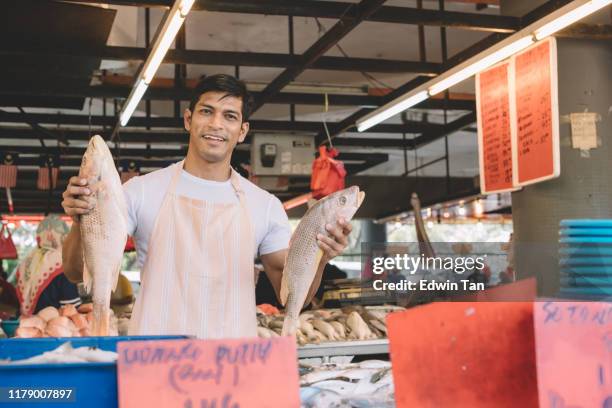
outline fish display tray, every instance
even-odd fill
[[[298,358],[327,357],[336,356],[359,355],[389,354],[389,344],[388,339],[378,339],[376,340],[361,340],[338,342],[325,342],[318,344],[310,344],[298,347]]]
[[[0,365],[0,388],[37,389],[73,389],[76,400],[72,402],[53,402],[35,403],[36,407],[49,405],[55,408],[68,407],[73,408],[80,407],[95,408],[118,407],[116,362],[110,363],[60,363],[46,364]],[[118,342],[127,341],[182,339],[187,336],[119,336],[114,337],[54,338],[12,339],[0,339],[0,359],[18,360],[32,357],[57,348],[66,342],[70,342],[74,348],[81,347],[96,347],[103,350],[116,351]],[[20,407],[31,406],[29,402],[17,399],[15,403],[3,401],[0,406],[5,407]]]

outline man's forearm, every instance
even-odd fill
[[[83,274],[83,261],[81,244],[80,225],[78,222],[74,222],[69,233],[64,241],[62,249],[62,260],[64,273],[68,280],[74,283],[81,282]]]

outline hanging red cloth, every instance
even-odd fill
[[[334,192],[345,188],[345,183],[346,171],[342,162],[334,159],[339,154],[337,150],[332,148],[328,151],[325,146],[319,146],[319,157],[314,160],[312,167],[312,174],[310,187],[312,192],[313,198],[319,199],[328,195]]]
[[[37,186],[37,190],[44,190],[55,189],[57,186],[58,177],[59,173],[59,168],[55,167],[39,167],[38,171]]]
[[[17,250],[12,239],[11,233],[9,229],[5,223],[2,223],[2,226],[0,230],[0,259],[17,259],[18,257]],[[8,234],[5,236],[5,232]]]
[[[50,156],[41,157],[40,161],[40,165],[38,170],[37,185],[37,190],[54,190],[57,186],[58,177],[59,173],[59,169],[58,165],[59,161],[56,157],[50,155]]]
[[[0,187],[5,188],[6,190],[9,212],[12,214],[14,210],[13,202],[11,192],[11,188],[14,188],[16,186],[17,178],[17,168],[14,163],[14,158],[12,154],[5,154],[3,164],[0,164]]]
[[[124,250],[124,252],[132,252],[136,250],[134,241],[132,237],[130,236],[128,236]]]
[[[17,166],[10,164],[0,164],[0,187],[5,188],[13,188],[16,186],[17,176]]]

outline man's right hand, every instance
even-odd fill
[[[86,214],[90,212],[95,207],[95,201],[91,195],[91,191],[85,178],[81,178],[76,176],[70,178],[67,188],[62,194],[63,200],[61,204],[66,214],[70,216],[76,221],[79,215]]]

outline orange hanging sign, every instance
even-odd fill
[[[551,37],[512,57],[512,76],[510,93],[511,119],[513,135],[512,139],[513,161],[513,180],[515,186],[523,186],[560,176],[559,114],[557,74],[557,59],[556,40]]]
[[[497,192],[513,191],[512,146],[510,116],[509,83],[510,65],[507,61],[476,75],[476,93],[478,144],[480,172],[480,186],[482,194]]]
[[[271,339],[252,338],[220,340],[194,340],[132,341],[118,343],[118,379],[119,407],[124,408],[159,407],[212,407],[245,408],[253,407],[286,408],[300,407],[299,384],[295,339],[288,337],[280,337]]]

